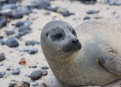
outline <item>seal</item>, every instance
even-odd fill
[[[103,86],[108,84],[119,79],[121,79],[121,48],[120,43],[121,45],[121,40],[118,39],[121,38],[121,22],[116,20],[94,20],[92,21],[86,22],[78,26],[74,29],[71,25],[63,21],[53,21],[46,24],[42,30],[41,35],[41,44],[42,50],[49,64],[52,71],[59,82],[65,87],[71,87],[92,86]]]

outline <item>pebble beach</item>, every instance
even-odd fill
[[[85,0],[85,2],[81,2],[81,0],[0,0],[0,87],[46,87],[45,81],[49,78],[47,77],[53,76],[53,74],[43,54],[41,47],[40,37],[41,31],[46,24],[51,21],[56,20],[62,20],[67,22],[73,26],[74,27],[78,26],[78,25],[91,20],[110,19],[120,19],[121,17],[121,1],[119,0],[106,0],[99,0],[95,1],[95,0],[91,1]],[[112,84],[110,87],[117,87],[119,86],[115,86],[121,81],[118,81],[117,84]]]

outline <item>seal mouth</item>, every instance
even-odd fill
[[[79,42],[76,44],[69,43],[63,46],[62,51],[67,53],[71,52],[75,52],[81,49],[82,46],[80,42]]]

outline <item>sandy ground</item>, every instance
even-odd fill
[[[51,14],[49,15],[44,15],[49,11],[43,10],[36,10],[35,8],[34,12],[29,15],[29,17],[30,21],[31,19],[33,23],[31,26],[32,30],[32,33],[28,34],[25,37],[24,35],[20,41],[19,39],[20,46],[17,48],[9,48],[8,46],[4,45],[0,45],[0,53],[4,53],[7,59],[1,62],[0,61],[0,65],[3,64],[4,64],[4,66],[0,66],[0,71],[6,71],[6,73],[11,73],[5,69],[10,66],[14,68],[13,69],[17,67],[21,67],[21,71],[20,75],[7,75],[3,77],[5,78],[0,78],[0,87],[7,87],[11,80],[15,80],[19,81],[26,80],[31,82],[32,83],[34,82],[29,79],[31,78],[26,78],[25,75],[28,75],[35,70],[40,70],[43,65],[48,66],[48,65],[44,56],[41,49],[41,46],[39,45],[34,46],[34,48],[38,48],[38,53],[34,55],[29,55],[29,54],[25,52],[21,52],[18,50],[24,47],[25,47],[25,41],[31,40],[40,41],[40,35],[41,31],[45,24],[49,22],[50,21],[55,20],[53,19],[61,20],[65,21],[69,23],[74,27],[75,27],[84,22],[83,19],[87,14],[86,13],[87,11],[92,9],[101,11],[97,14],[89,15],[92,19],[93,21],[95,17],[99,17],[103,19],[113,19],[111,18],[119,19],[121,16],[121,6],[111,6],[103,4],[89,5],[85,5],[77,1],[72,2],[72,3],[67,0],[64,1],[66,2],[61,2],[61,0],[57,0],[59,1],[52,1],[51,4],[53,5],[60,6],[66,8],[71,12],[77,13],[75,14],[77,15],[73,15],[68,17],[64,17],[60,14],[51,12]],[[0,35],[2,35],[6,38],[8,38],[8,36],[5,36],[4,31],[5,30],[9,30],[13,28],[14,27],[10,26],[11,23],[13,24],[17,22],[18,20],[14,20],[8,24],[7,26],[0,30]],[[53,75],[50,69],[48,71],[48,75],[44,77],[44,75],[40,80],[36,81],[40,83],[40,84],[44,82],[49,76]],[[18,63],[21,58],[25,58],[27,62],[27,64],[22,66]],[[24,0],[22,4],[23,5],[25,5],[29,3],[31,1],[29,0]],[[37,68],[28,68],[29,66],[33,66],[31,65],[37,65]],[[25,20],[27,18],[29,18],[26,16],[23,18],[19,20]],[[29,46],[30,48],[33,46]],[[96,20],[98,20],[97,18]]]

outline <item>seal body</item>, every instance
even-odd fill
[[[119,79],[121,79],[121,48],[120,43],[121,45],[121,40],[119,40],[121,37],[121,23],[120,21],[100,20],[98,21],[91,21],[84,23],[80,25],[75,28],[77,34],[72,30],[74,30],[68,23],[61,21],[51,22],[46,25],[42,31],[41,36],[41,44],[43,52],[55,76],[65,87],[67,86],[72,87],[91,86],[103,86],[108,84]],[[59,40],[51,40],[53,39],[51,36],[53,33],[56,34],[55,37],[59,37]],[[56,30],[50,33],[50,31],[54,29]],[[60,34],[63,33],[63,35]],[[60,33],[57,32],[62,32]]]

